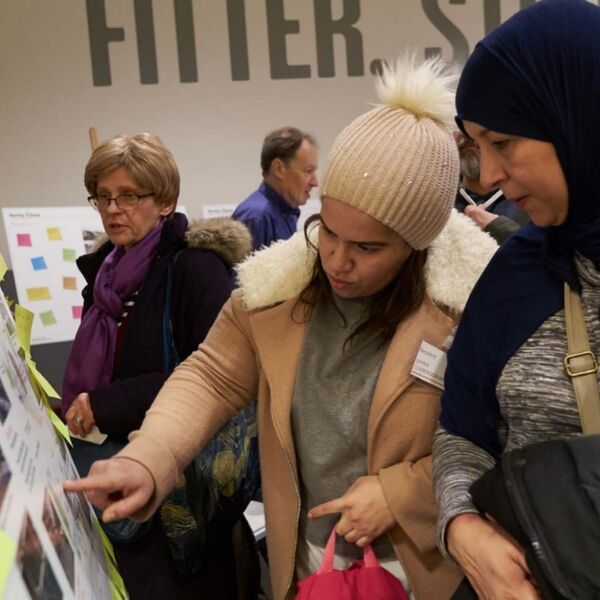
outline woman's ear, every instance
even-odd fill
[[[166,217],[170,216],[175,212],[176,208],[176,205],[174,202],[167,204],[161,206],[159,213],[160,217]]]

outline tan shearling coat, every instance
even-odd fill
[[[152,502],[137,517],[149,516],[172,487],[179,472],[230,416],[247,403],[258,397],[257,412],[262,480],[271,575],[274,598],[281,600],[292,597],[300,502],[298,476],[290,416],[297,365],[306,326],[293,310],[297,297],[268,306],[249,309],[243,289],[236,292],[225,306],[204,343],[170,377],[147,414],[142,429],[131,436],[131,442],[120,456],[138,461],[149,469],[155,480],[156,492]],[[368,422],[368,473],[379,476],[386,500],[398,524],[387,533],[406,572],[417,600],[447,600],[462,576],[456,567],[442,558],[436,547],[436,511],[431,478],[431,446],[439,410],[440,391],[409,375],[421,342],[425,340],[438,347],[445,341],[454,322],[428,299],[417,312],[399,326],[386,354],[376,385]],[[263,281],[268,280],[268,274],[262,269]],[[296,242],[285,242],[287,249]],[[482,254],[481,245],[474,250]]]

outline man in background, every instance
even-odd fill
[[[253,238],[253,250],[270,245],[273,241],[289,239],[296,231],[300,211],[299,207],[305,204],[310,196],[311,190],[318,185],[317,172],[318,162],[316,141],[312,136],[293,127],[283,127],[268,134],[264,140],[261,155],[261,164],[263,180],[258,189],[237,206],[231,217],[244,223],[249,229]]]
[[[479,149],[473,141],[464,136],[462,132],[456,131],[454,135],[459,152],[461,175],[461,181],[455,203],[455,208],[473,220],[479,228],[488,233],[500,244],[528,221],[527,214],[521,211],[502,194],[501,190],[497,189],[489,190],[483,187],[480,182],[480,162]]]

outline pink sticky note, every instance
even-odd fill
[[[27,233],[23,233],[25,234],[17,234],[17,245],[21,247],[30,247],[32,246],[31,239],[31,235]]]
[[[72,315],[74,319],[81,319],[82,313],[82,306],[72,306]]]

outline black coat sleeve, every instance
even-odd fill
[[[508,239],[515,232],[520,229],[521,225],[517,222],[503,215],[499,215],[485,227],[483,231],[487,232],[496,240],[499,245]]]
[[[212,252],[200,250],[187,250],[180,255],[174,269],[172,285],[172,322],[174,338],[180,361],[184,359],[195,350],[205,337],[233,288],[231,273],[223,261]],[[121,379],[101,388],[89,392],[91,406],[97,426],[102,432],[122,439],[140,427],[145,414],[170,373],[158,371]],[[156,321],[161,327],[163,305],[161,301],[156,307],[161,313]]]

